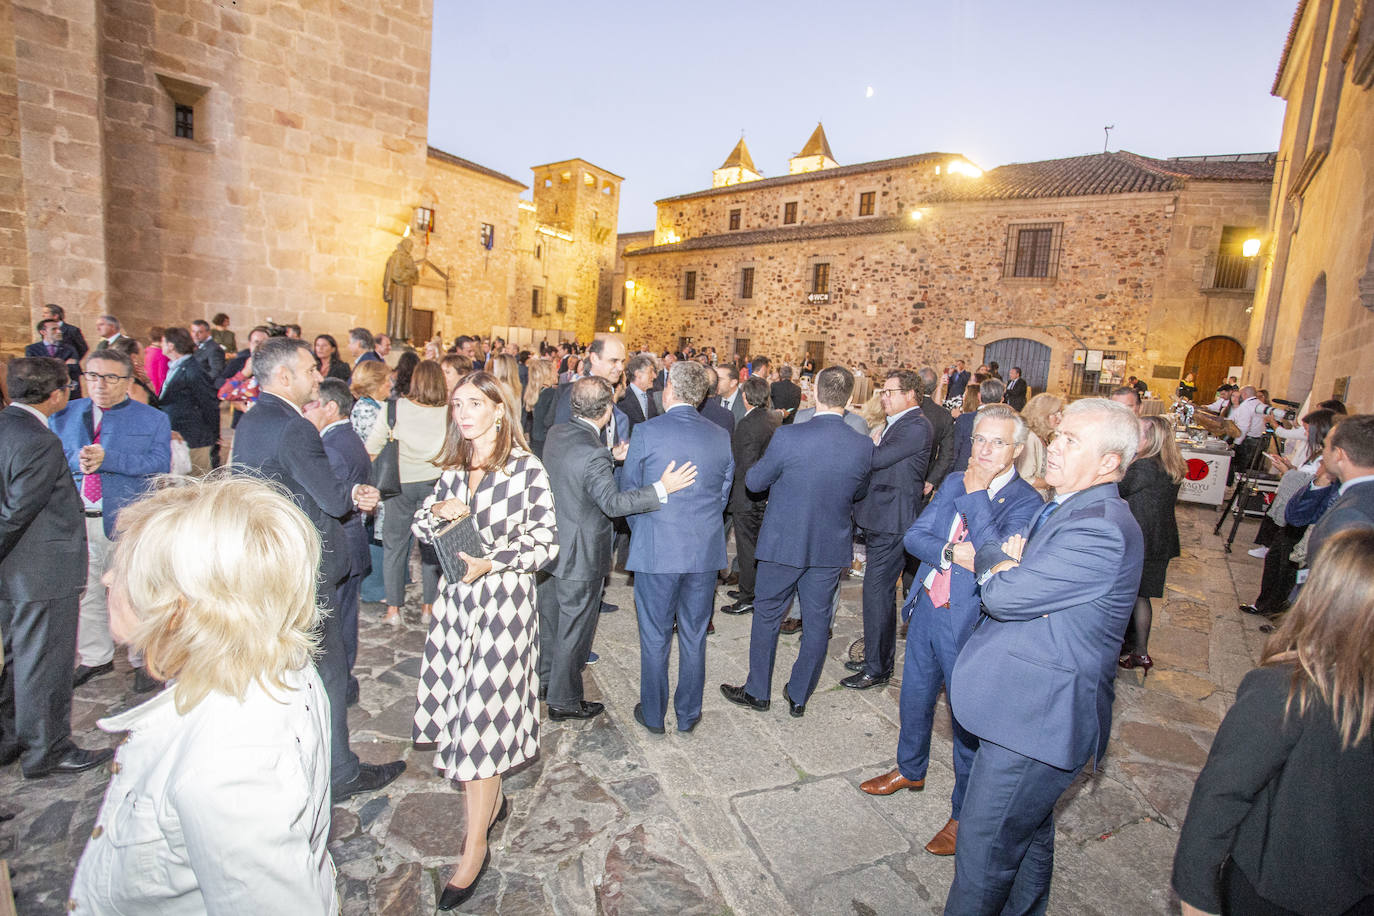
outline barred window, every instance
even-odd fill
[[[813,265],[813,279],[811,292],[817,294],[828,294],[829,290],[829,276],[830,264],[822,262]]]
[[[755,267],[743,267],[741,271],[741,275],[740,298],[745,299],[753,298]]]
[[[1008,230],[1007,248],[1003,276],[1011,278],[1053,278],[1057,276],[1057,265],[1060,249],[1063,223],[1012,224]]]
[[[696,297],[696,286],[697,272],[693,270],[684,271],[683,294],[683,298],[687,300],[694,300]]]
[[[194,108],[188,105],[179,104],[175,106],[175,137],[194,139]]]

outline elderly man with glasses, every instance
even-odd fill
[[[154,476],[170,472],[170,423],[165,413],[129,398],[133,367],[128,355],[116,349],[103,349],[90,354],[83,374],[91,397],[74,400],[51,419],[51,427],[61,440],[68,465],[82,498],[87,532],[88,566],[85,591],[81,599],[77,643],[78,665],[74,673],[74,687],[113,670],[114,645],[110,630],[106,591],[102,579],[113,557],[113,544],[119,512],[145,492]],[[128,658],[135,671],[135,691],[148,692],[159,685],[144,670],[141,657],[131,651]]]

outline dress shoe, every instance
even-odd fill
[[[439,911],[451,911],[472,897],[482,877],[485,873],[490,863],[491,854],[489,848],[478,874],[467,887],[458,887],[450,883],[446,884],[437,905]]]
[[[741,597],[741,592],[737,589],[729,589],[726,593],[727,597],[737,600]]]
[[[91,679],[113,672],[114,666],[113,661],[94,666],[79,665],[73,672],[73,687],[81,686]]]
[[[871,677],[865,673],[860,672],[840,680],[840,684],[845,687],[863,690],[888,684],[890,679],[890,673],[877,677]]]
[[[754,611],[754,606],[752,602],[740,601],[736,601],[735,603],[722,606],[719,610],[722,613],[733,615],[742,615]]]
[[[724,684],[719,686],[721,694],[732,703],[759,711],[765,711],[769,709],[771,704],[771,700],[760,700],[747,693],[743,685],[735,686]]]
[[[23,776],[28,779],[36,779],[56,774],[74,774],[94,768],[112,759],[114,755],[113,749],[85,749],[74,746],[60,757],[36,769],[23,771]]]
[[[804,716],[806,707],[804,703],[800,704],[796,703],[790,696],[787,685],[784,685],[783,691],[789,707],[789,714],[795,718],[800,718]]]
[[[844,667],[851,672],[862,672],[865,667],[864,663],[861,659],[860,661],[847,661],[844,663]]]
[[[134,684],[133,688],[135,693],[143,694],[162,689],[166,684],[158,680],[148,673],[145,667],[137,667],[135,671]]]
[[[680,722],[676,730],[681,734],[691,734],[703,717],[699,716],[684,727]]]
[[[910,780],[903,776],[899,769],[895,768],[889,772],[873,778],[861,783],[860,787],[862,791],[868,794],[878,796],[888,796],[904,789],[912,792],[924,790],[924,779],[916,780]]]
[[[596,664],[599,660],[600,656],[596,652],[589,651],[588,658],[583,666]]]
[[[637,703],[634,708],[633,713],[634,719],[649,732],[660,735],[665,734],[665,728],[662,726],[650,726],[645,720],[642,707],[642,703]]]
[[[581,700],[576,707],[557,707],[549,704],[548,710],[550,719],[557,721],[572,719],[584,720],[593,718],[604,711],[604,704],[598,702]]]
[[[730,586],[737,585],[739,580],[738,572],[732,572],[722,580],[725,585]]]
[[[500,823],[506,819],[509,813],[509,806],[507,797],[503,794],[501,804],[496,814],[489,825],[487,833],[489,837],[496,824]]]
[[[358,774],[348,782],[332,786],[332,803],[337,804],[355,795],[378,790],[395,780],[406,768],[406,762],[400,760],[376,766],[360,762]]]
[[[599,613],[604,614],[612,613],[619,610],[620,606],[603,601],[600,604]]]
[[[784,634],[793,634],[802,631],[802,621],[798,618],[787,618],[780,624],[780,632]]]
[[[955,856],[958,827],[958,821],[951,818],[932,839],[925,845],[925,849],[932,854],[938,856]]]

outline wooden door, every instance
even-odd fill
[[[1214,400],[1216,388],[1225,382],[1230,367],[1241,365],[1245,356],[1243,346],[1232,338],[1220,335],[1199,340],[1190,350],[1184,362],[1183,371],[1185,376],[1190,372],[1194,374],[1197,391],[1195,402],[1204,405]]]
[[[982,360],[985,365],[997,361],[1003,379],[1009,379],[1009,370],[1013,367],[1019,367],[1029,389],[1028,395],[1046,391],[1052,350],[1047,346],[1034,340],[1022,338],[1005,338],[985,346]]]

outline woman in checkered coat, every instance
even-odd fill
[[[544,467],[526,448],[515,405],[507,403],[501,385],[487,372],[474,372],[460,380],[453,394],[445,443],[434,463],[444,470],[434,490],[416,514],[415,533],[423,539],[444,522],[471,512],[485,549],[482,558],[461,554],[469,569],[461,582],[442,581],[424,652],[414,733],[418,743],[437,743],[436,765],[448,778],[463,782],[467,829],[462,858],[442,896],[440,909],[450,909],[470,897],[489,859],[486,838],[491,825],[507,813],[500,782],[502,773],[532,758],[538,751],[539,711],[535,685],[538,642],[534,574],[556,556],[558,549],[552,496]]]

